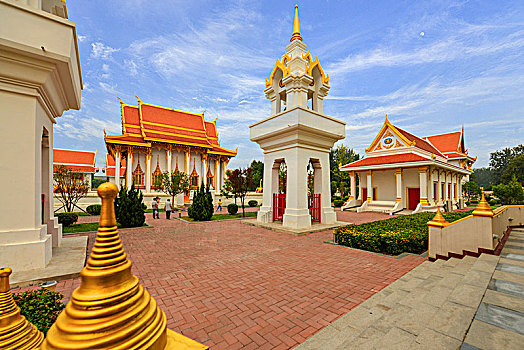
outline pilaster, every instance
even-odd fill
[[[152,155],[148,153],[146,155],[146,176],[145,181],[146,193],[151,193],[152,181],[151,161]]]
[[[424,206],[428,206],[430,205],[428,201],[427,194],[427,180],[428,168],[426,167],[420,167],[419,170],[419,179],[420,199],[420,203]]]
[[[398,203],[402,202],[403,195],[402,194],[402,170],[400,167],[398,170],[397,168],[395,172],[396,184],[396,202]]]
[[[373,171],[369,170],[367,172],[367,196],[366,200],[369,204],[372,200],[373,196],[373,191],[372,176],[372,172]]]

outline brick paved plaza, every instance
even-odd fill
[[[216,349],[286,349],[296,346],[425,260],[421,257],[411,256],[398,259],[323,243],[332,238],[332,230],[299,237],[242,224],[239,220],[190,224],[175,220],[153,220],[150,213],[146,219],[153,227],[122,230],[120,234],[126,251],[133,263],[133,271],[167,314],[168,327]],[[338,212],[339,220],[361,223],[390,217],[382,214]],[[60,281],[56,289],[69,298],[73,289],[79,285],[79,279]],[[95,236],[90,233],[90,245]]]

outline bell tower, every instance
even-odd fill
[[[250,139],[260,145],[264,153],[263,203],[257,215],[257,220],[262,223],[281,221],[284,227],[301,230],[310,228],[313,222],[317,221],[324,224],[332,224],[336,222],[336,215],[331,205],[329,153],[335,142],[345,137],[345,123],[323,114],[323,99],[329,91],[329,76],[324,73],[317,57],[313,60],[301,36],[297,5],[295,11],[292,36],[283,56],[277,59],[275,65],[266,81],[265,95],[271,102],[270,116],[250,126]],[[285,168],[287,172],[285,178],[279,179],[279,171]]]
[[[269,77],[266,81],[265,95],[271,102],[271,115],[277,114],[285,110],[298,106],[322,113],[323,113],[323,99],[327,94],[329,90],[329,76],[325,75],[317,57],[313,60],[310,53],[306,50],[307,46],[303,41],[301,36],[298,13],[298,5],[295,5],[295,15],[292,36],[284,54],[281,58],[277,58],[275,65]]]

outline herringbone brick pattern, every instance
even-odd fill
[[[422,262],[424,258],[413,256],[396,259],[323,243],[332,237],[331,231],[297,237],[246,225],[236,220],[196,224],[189,224],[174,220],[153,220],[148,214],[148,222],[155,227],[121,230],[121,237],[127,253],[133,264],[133,271],[166,313],[168,321],[168,327],[216,349],[287,349],[297,345]],[[348,221],[370,221],[388,217],[380,214],[339,213]],[[79,279],[60,281],[57,289],[69,298],[73,289],[79,285]]]

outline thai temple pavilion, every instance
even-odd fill
[[[438,207],[447,204],[456,208],[463,208],[462,186],[463,182],[467,181],[472,171],[471,166],[477,160],[468,155],[464,139],[464,130],[448,133],[425,137],[418,137],[392,124],[387,117],[383,126],[371,144],[366,150],[366,158],[341,166],[340,170],[350,172],[351,190],[351,197],[343,208],[360,207],[357,211],[375,211],[393,213],[406,209],[416,211],[434,211]],[[355,197],[356,189],[356,175],[359,179],[359,188],[358,197]]]
[[[191,189],[196,189],[202,181],[218,194],[224,182],[226,166],[231,158],[238,152],[224,148],[220,144],[216,124],[216,120],[208,121],[204,119],[204,112],[200,113],[187,112],[165,107],[158,106],[142,102],[137,96],[138,106],[129,105],[120,100],[122,123],[122,135],[111,136],[104,134],[107,149],[109,154],[107,167],[108,175],[112,175],[111,182],[121,185],[120,179],[114,169],[121,168],[125,162],[125,178],[123,182],[128,188],[134,182],[137,187],[144,190],[146,194],[156,190],[155,185],[155,177],[166,171],[171,172],[178,170],[190,175]]]

